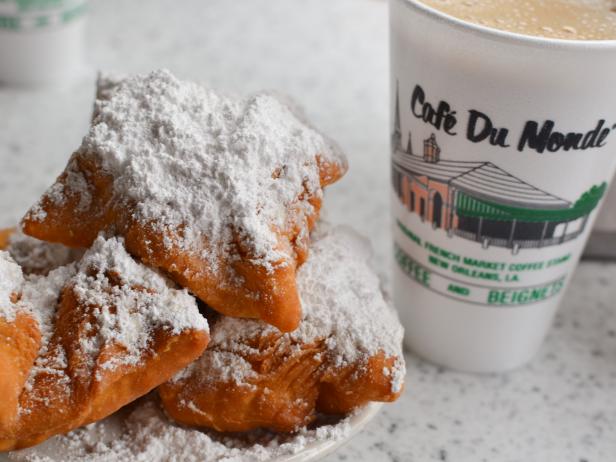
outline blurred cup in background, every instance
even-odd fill
[[[0,0],[0,84],[27,87],[66,84],[81,75],[85,67],[84,43],[86,0]]]

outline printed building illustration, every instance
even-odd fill
[[[591,212],[595,209],[605,192],[606,184],[594,186],[573,203],[542,190],[512,175],[490,162],[473,162],[441,159],[441,152],[434,134],[424,141],[422,156],[414,155],[410,132],[406,149],[402,147],[399,107],[397,102],[394,132],[392,136],[392,183],[397,196],[409,212],[418,214],[423,221],[447,231],[450,236],[454,235],[481,243],[484,248],[494,246],[511,248],[515,254],[522,248],[537,248],[559,244],[574,239],[584,231]]]

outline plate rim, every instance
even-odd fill
[[[316,441],[312,441],[299,451],[292,454],[281,455],[270,460],[269,462],[313,462],[319,460],[332,453],[349,442],[359,433],[377,416],[384,404],[381,402],[370,402],[365,405],[355,410],[352,414],[347,417],[350,428],[347,434],[338,439],[327,439]],[[9,462],[13,460],[7,455],[11,452],[0,452],[0,462]]]
[[[371,402],[358,409],[354,413],[347,418],[349,419],[350,431],[343,437],[335,440],[329,439],[311,442],[304,448],[296,453],[277,457],[273,459],[269,462],[312,462],[320,459],[332,453],[349,442],[359,433],[377,416],[384,404],[381,402]]]

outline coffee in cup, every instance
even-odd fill
[[[447,14],[462,20],[501,30],[528,35],[550,38],[577,40],[616,40],[616,1],[612,0],[531,0],[527,1],[515,0],[420,0],[425,4]]]

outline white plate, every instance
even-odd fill
[[[274,459],[274,462],[305,462],[316,461],[323,458],[348,442],[368,424],[377,414],[383,405],[383,403],[370,403],[350,417],[349,422],[350,430],[344,438],[334,441],[329,440],[315,442],[308,446],[302,451],[295,454],[281,457]]]
[[[382,403],[371,403],[357,411],[347,419],[347,430],[342,438],[331,440],[320,440],[309,443],[299,452],[274,458],[271,462],[309,462],[318,460],[333,452],[340,447],[348,442],[368,424],[377,414],[382,407]],[[6,454],[0,454],[0,462],[13,462],[23,460],[19,455],[24,455],[28,454],[48,458],[49,461],[62,462],[66,453],[53,437],[37,447],[14,453],[14,457],[9,458]],[[111,441],[120,436],[123,421],[126,415],[121,411],[115,415],[105,420],[102,426],[103,433],[96,433],[102,440]]]

